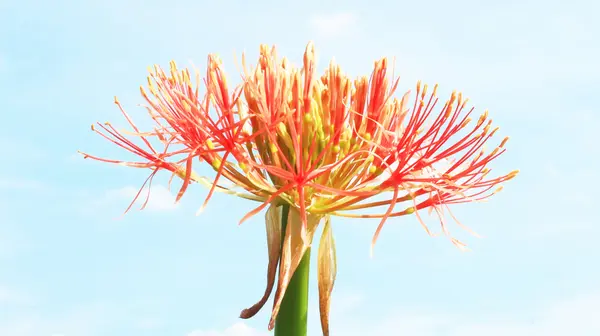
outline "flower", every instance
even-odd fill
[[[388,59],[376,61],[371,76],[351,80],[333,61],[321,77],[317,76],[314,47],[310,42],[304,54],[303,67],[297,68],[277,56],[275,47],[261,46],[257,65],[249,68],[244,57],[242,83],[230,91],[221,62],[216,56],[209,56],[206,75],[202,81],[197,70],[193,77],[188,69],[178,70],[173,61],[168,74],[157,66],[150,70],[147,89],[141,88],[149,116],[155,124],[153,131],[141,132],[118,102],[116,102],[133,130],[129,135],[142,141],[139,146],[108,123],[93,130],[107,139],[142,158],[142,162],[110,160],[84,154],[88,158],[153,170],[146,181],[150,183],[158,170],[168,170],[183,181],[176,200],[183,196],[191,182],[201,183],[211,188],[201,210],[215,191],[225,192],[259,202],[258,206],[241,219],[240,223],[268,207],[266,219],[269,260],[266,292],[258,303],[242,312],[241,317],[248,318],[257,313],[269,298],[277,276],[278,282],[269,329],[273,326],[289,282],[320,224],[324,226],[318,253],[319,295],[323,333],[327,336],[330,298],[336,274],[336,257],[330,217],[337,216],[381,219],[372,240],[372,247],[388,218],[414,214],[428,234],[432,234],[422,220],[418,210],[428,209],[439,217],[443,232],[461,249],[465,245],[450,236],[445,219],[446,212],[459,224],[449,210],[449,204],[480,201],[488,198],[501,189],[500,184],[516,176],[517,171],[491,178],[488,164],[503,153],[508,138],[502,139],[492,151],[486,152],[483,147],[497,131],[486,112],[472,121],[474,108],[467,108],[468,99],[455,91],[441,107],[437,95],[437,84],[430,90],[428,86],[417,83],[413,99],[409,91],[399,98],[394,97],[399,79],[390,79]],[[216,173],[212,179],[200,176],[193,171],[194,162],[207,162]],[[287,223],[281,223],[281,204],[290,207]],[[218,183],[223,177],[233,185],[225,186]],[[373,213],[356,213],[367,209],[381,209]],[[157,151],[151,143],[161,143],[162,149]]]

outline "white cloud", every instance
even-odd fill
[[[142,318],[138,320],[135,322],[135,326],[140,329],[147,330],[157,329],[158,328],[163,326],[165,322],[160,319],[151,317],[145,317],[147,318]]]
[[[0,259],[8,258],[10,256],[14,255],[15,249],[16,249],[10,239],[4,236],[0,232]]]
[[[0,155],[4,158],[9,158],[13,162],[19,162],[22,164],[38,161],[46,158],[48,154],[37,146],[25,139],[23,139],[0,137]]]
[[[243,322],[239,322],[228,328],[223,331],[217,331],[213,330],[209,331],[196,330],[189,333],[185,336],[266,336],[270,334],[266,332],[262,332],[250,327]]]
[[[0,189],[40,189],[44,186],[41,182],[33,180],[16,177],[2,177],[0,180]]]
[[[335,13],[326,15],[322,14],[315,15],[310,18],[310,25],[315,32],[320,36],[328,38],[335,37],[349,33],[355,26],[357,22],[357,18],[355,14],[348,12],[342,12],[340,13]]]
[[[480,6],[471,13],[464,12],[464,25],[446,29],[447,21],[442,11],[431,17],[431,24],[422,25],[422,18],[408,16],[389,27],[400,33],[398,41],[384,44],[374,39],[378,49],[388,55],[397,57],[397,70],[401,77],[401,88],[412,84],[413,80],[420,79],[431,84],[439,82],[441,91],[456,89],[475,99],[487,99],[473,102],[479,109],[496,100],[487,97],[499,97],[517,107],[514,111],[524,111],[528,106],[527,115],[547,114],[547,109],[539,106],[543,104],[553,107],[550,102],[557,102],[557,97],[552,97],[552,93],[564,88],[583,88],[595,82],[600,74],[600,67],[597,61],[600,55],[600,44],[592,42],[599,29],[587,11],[575,11],[567,14],[569,6],[541,6],[537,3],[523,1],[501,6]],[[388,26],[374,24],[374,29]],[[532,11],[536,13],[535,19],[531,15]]]
[[[151,211],[168,211],[176,209],[178,205],[175,201],[175,197],[164,185],[153,185],[150,191],[150,195],[148,201],[144,210]],[[118,189],[107,191],[104,199],[102,203],[110,202],[114,204],[115,201],[120,204],[124,204],[124,201],[131,202],[139,191],[139,187],[130,186],[129,186]],[[148,193],[148,189],[144,188],[134,206],[141,207],[145,201]]]
[[[146,317],[137,318],[136,314],[142,306],[147,307],[147,302],[139,302],[133,301],[119,303],[108,301],[102,301],[90,302],[72,306],[68,309],[63,310],[59,308],[52,310],[43,309],[45,313],[40,313],[41,303],[37,301],[24,309],[11,309],[15,304],[5,309],[1,300],[0,302],[0,335],[6,336],[102,336],[114,334],[114,329],[123,329],[130,330],[132,327],[138,329],[140,335],[163,326],[163,320]],[[255,336],[253,333],[248,336]]]
[[[0,260],[5,259],[10,259],[14,257],[20,252],[29,248],[29,243],[14,225],[8,221],[10,220],[5,216],[2,215],[8,212],[1,203],[0,206]]]
[[[41,316],[37,314],[26,314],[19,316],[3,316],[0,319],[0,335],[13,336],[33,336],[48,335],[85,336],[106,335],[105,328],[114,322],[118,316],[114,308],[103,304],[89,304],[91,305],[81,306],[71,311],[51,316]]]
[[[30,297],[16,290],[0,284],[0,308],[4,305],[26,305],[31,303],[32,301]]]
[[[477,336],[481,335],[494,336],[508,335],[515,336],[553,336],[572,335],[585,336],[600,335],[600,321],[596,318],[600,310],[600,292],[589,295],[553,303],[530,314],[506,315],[483,316],[477,313],[468,316],[451,313],[415,313],[415,309],[404,309],[375,324],[357,326],[355,323],[348,324],[346,320],[340,320],[340,324],[332,325],[332,336],[339,335],[357,336],[366,334],[381,335],[446,336]]]
[[[600,335],[600,321],[596,318],[600,308],[600,292],[553,302],[532,312],[524,312],[521,308],[516,312],[498,315],[483,315],[477,312],[470,314],[458,314],[453,312],[427,311],[413,307],[406,307],[398,310],[377,321],[365,321],[359,317],[354,317],[350,314],[342,314],[333,306],[332,316],[331,335],[357,336],[368,335],[452,336],[501,336],[505,335],[518,336],[561,336],[565,335],[590,336]],[[114,313],[115,309],[102,304],[94,304],[87,306],[83,306],[68,313],[51,318],[46,318],[35,315],[6,320],[0,319],[0,335],[18,336],[49,335],[102,335],[106,327],[120,320]],[[186,336],[266,336],[270,334],[267,330],[256,330],[241,321],[223,330],[197,330],[187,333]],[[310,330],[317,332],[319,328],[318,318],[310,316]],[[343,305],[336,305],[346,311]]]
[[[345,304],[350,303],[357,308],[362,301],[359,296],[344,298],[333,302],[330,318],[331,325],[330,336],[397,335],[426,336],[502,336],[506,335],[517,336],[561,336],[565,335],[592,336],[600,335],[600,321],[596,317],[600,311],[600,291],[587,295],[552,302],[531,311],[524,311],[520,308],[505,314],[484,314],[477,312],[460,314],[450,311],[423,310],[416,307],[402,307],[378,320],[367,321],[361,318],[356,311],[352,312]],[[240,322],[222,331],[193,331],[185,336],[265,336],[270,334],[265,330],[257,330]],[[317,307],[309,311],[309,334],[318,334],[320,330]]]

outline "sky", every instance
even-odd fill
[[[257,301],[264,291],[267,256],[262,214],[238,226],[239,219],[255,205],[228,195],[216,195],[199,217],[195,214],[207,191],[195,185],[178,205],[167,188],[168,174],[158,176],[147,209],[122,214],[148,172],[81,159],[76,150],[113,158],[128,158],[119,149],[89,131],[91,123],[109,121],[121,128],[126,126],[112,99],[115,94],[136,121],[144,118],[138,87],[145,83],[147,67],[155,63],[166,67],[172,58],[181,66],[204,67],[208,53],[220,54],[232,81],[239,80],[238,65],[242,51],[255,61],[260,43],[275,44],[280,53],[299,65],[306,42],[314,41],[321,71],[333,57],[350,76],[367,75],[378,57],[393,56],[400,79],[399,94],[413,88],[417,80],[440,85],[440,97],[456,89],[465,93],[479,112],[488,109],[502,136],[511,136],[507,152],[492,164],[494,171],[522,171],[487,203],[458,205],[452,208],[459,219],[484,237],[478,239],[453,226],[451,231],[472,249],[463,253],[443,237],[428,237],[413,216],[388,222],[371,257],[368,248],[378,222],[333,218],[338,260],[338,275],[332,301],[331,335],[492,336],[600,335],[600,268],[593,266],[600,257],[600,223],[597,218],[599,181],[594,172],[600,169],[597,133],[600,128],[600,74],[599,3],[591,1],[395,1],[178,1],[104,0],[0,1],[0,220],[0,336],[126,336],[137,335],[210,336],[267,336],[268,309],[249,320],[238,320],[239,312]],[[309,335],[319,335],[315,268],[311,274]]]

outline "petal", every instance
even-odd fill
[[[281,208],[273,204],[272,204],[267,211],[265,217],[267,235],[267,239],[269,259],[267,274],[267,284],[265,292],[262,298],[255,304],[251,307],[243,310],[240,315],[240,317],[245,319],[253,317],[264,306],[270,295],[274,286],[277,266],[281,252],[281,241],[282,237],[281,228]]]
[[[271,317],[269,324],[269,331],[274,328],[275,321],[289,283],[305,252],[310,248],[315,231],[322,216],[308,215],[306,234],[302,236],[303,228],[300,212],[296,208],[290,207],[284,240],[283,243],[279,268],[279,278],[277,290],[275,295],[274,304]]]
[[[320,317],[323,335],[325,336],[329,336],[329,315],[331,299],[331,295],[335,281],[337,270],[335,244],[329,217],[327,217],[322,235],[320,241],[318,253],[318,283],[319,299]]]

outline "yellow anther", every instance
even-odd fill
[[[206,145],[208,149],[213,150],[215,148],[214,145],[214,144],[211,139],[207,139],[206,141]]]
[[[317,132],[317,136],[319,140],[323,140],[325,139],[325,135],[322,129],[318,129]]]
[[[308,123],[312,123],[313,119],[311,114],[309,113],[305,113],[303,117],[304,121],[304,122]]]
[[[211,163],[212,167],[216,170],[220,169],[222,161],[221,159],[217,158],[215,158]]]
[[[451,103],[455,101],[457,96],[457,91],[455,90],[453,90],[451,96],[450,101]]]
[[[185,179],[186,174],[186,170],[184,168],[178,167],[176,171],[175,172],[176,175],[182,179]]]
[[[182,103],[183,107],[186,112],[190,112],[191,110],[191,106],[184,100]]]
[[[270,143],[269,145],[270,151],[274,154],[278,152],[278,149],[274,143]]]
[[[153,82],[151,77],[149,75],[147,78],[147,81],[149,89],[151,89],[152,91],[153,86]]]
[[[452,112],[454,107],[453,108],[453,103],[451,100],[447,106],[445,116],[445,118],[449,118]]]
[[[486,116],[485,115],[481,115],[478,120],[477,124],[477,128],[478,127],[482,125],[486,118]]]
[[[286,133],[287,131],[286,125],[282,122],[280,122],[277,126],[278,130],[282,133]]]
[[[350,142],[348,141],[341,141],[340,144],[345,154],[346,153],[349,151],[350,147]]]

